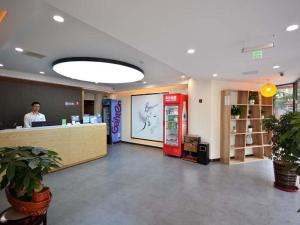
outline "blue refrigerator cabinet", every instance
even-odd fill
[[[110,99],[103,99],[102,102],[102,114],[103,122],[106,123],[107,127],[107,143],[110,144],[116,143],[121,141],[121,102],[120,100]]]

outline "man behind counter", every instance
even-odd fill
[[[24,119],[24,127],[26,128],[30,128],[32,126],[32,122],[45,122],[46,120],[45,115],[41,113],[39,113],[40,107],[40,103],[36,101],[34,103],[33,101],[31,105],[32,107],[32,111],[29,113],[25,114]]]

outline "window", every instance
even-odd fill
[[[300,112],[300,80],[297,81],[295,87],[296,85],[296,91],[297,89],[296,94],[297,97],[295,98],[297,98],[296,103],[296,111]]]
[[[275,116],[279,118],[282,115],[288,112],[293,112],[294,110],[294,84],[284,84],[286,85],[281,85],[277,86],[278,90],[277,94],[274,97],[274,112]]]

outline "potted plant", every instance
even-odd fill
[[[249,98],[249,103],[250,105],[254,105],[257,99],[257,96],[255,95],[250,95]]]
[[[241,115],[241,113],[242,113],[240,108],[234,105],[231,107],[231,114],[235,119],[239,119]]]
[[[248,118],[251,118],[252,110],[250,108],[248,111]]]
[[[237,131],[235,126],[233,126],[232,131],[232,133],[236,133]]]
[[[291,112],[283,115],[278,119],[274,116],[272,116],[267,119],[263,120],[263,125],[266,131],[272,132],[272,152],[271,159],[273,160],[275,179],[274,187],[285,191],[294,192],[298,190],[296,186],[297,173],[300,176],[300,169],[299,165],[300,161],[300,112]]]
[[[252,133],[253,131],[253,125],[249,124],[248,127],[248,133]]]
[[[261,111],[261,118],[264,119],[264,115],[266,111],[266,110],[262,108]]]
[[[41,148],[24,146],[22,147],[6,147],[0,148],[0,174],[3,174],[0,184],[0,190],[4,189],[9,203],[17,210],[28,215],[40,215],[46,212],[52,199],[52,195],[49,188],[42,183],[43,177],[46,174],[52,169],[59,168],[61,159],[56,152]]]

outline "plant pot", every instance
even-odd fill
[[[248,133],[252,133],[253,132],[253,128],[248,128]]]
[[[32,202],[39,203],[37,202],[42,202],[50,198],[51,198],[51,193],[49,189],[50,188],[45,188],[40,192],[34,192],[32,196]]]
[[[286,170],[285,166],[286,164],[282,161],[273,161],[274,169],[275,180],[274,185],[277,189],[288,192],[296,192],[298,191],[298,187],[296,185],[297,175],[295,170]]]
[[[250,105],[254,105],[255,104],[255,100],[249,100],[249,103]]]
[[[264,115],[261,115],[261,119],[264,119]]]
[[[234,117],[235,119],[239,119],[240,117],[240,115],[235,115]]]
[[[34,216],[42,215],[46,213],[52,199],[52,195],[50,191],[49,192],[49,198],[43,201],[39,202],[28,202],[22,201],[15,197],[11,194],[9,189],[7,187],[5,190],[6,196],[8,201],[12,206],[14,208],[18,211],[24,214]]]

